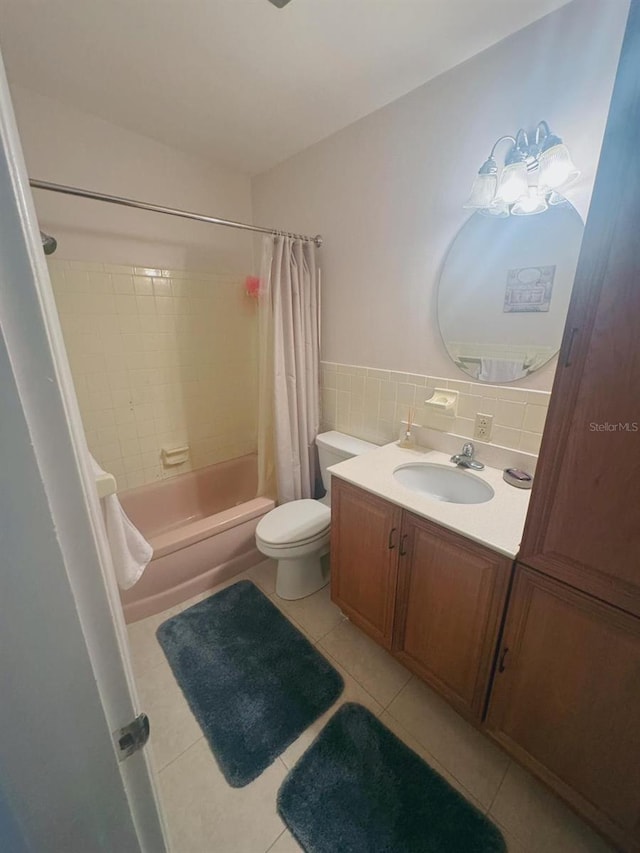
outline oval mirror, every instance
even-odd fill
[[[458,367],[474,380],[498,384],[519,380],[543,366],[558,353],[561,341],[584,228],[581,217],[571,204],[564,199],[541,214],[500,218],[474,213],[461,229],[450,247],[441,272],[438,291],[438,322],[444,344],[449,355]]]

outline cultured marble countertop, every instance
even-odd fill
[[[482,471],[472,471],[473,476],[483,479],[493,487],[495,494],[491,501],[475,504],[459,504],[435,500],[401,485],[393,476],[394,468],[404,464],[414,462],[433,463],[456,468],[450,461],[450,455],[425,448],[403,449],[395,442],[329,467],[331,474],[416,514],[439,524],[495,551],[513,558],[518,552],[531,492],[511,486],[502,479],[502,470],[486,466]]]

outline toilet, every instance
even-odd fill
[[[316,439],[322,479],[327,494],[320,500],[304,499],[289,502],[277,507],[262,518],[256,527],[256,547],[262,554],[278,561],[276,581],[276,592],[279,597],[290,600],[306,597],[325,586],[329,579],[329,566],[327,557],[330,545],[330,481],[329,466],[377,448],[374,444],[334,431],[318,434]]]

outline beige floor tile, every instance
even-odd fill
[[[270,846],[268,853],[297,853],[302,849],[293,836],[287,829],[277,840],[271,848]]]
[[[149,745],[153,762],[156,770],[160,770],[180,755],[204,734],[189,708],[168,664],[164,662],[137,677],[137,685],[142,707],[150,718],[151,730]]]
[[[286,610],[284,606],[284,601],[274,594],[268,597],[270,600],[291,623],[314,645],[316,645],[317,641],[301,623],[293,616],[291,612]]]
[[[512,763],[490,811],[490,816],[520,841],[529,853],[603,853],[611,853],[612,848],[581,820],[554,795],[525,770]]]
[[[134,670],[136,677],[142,676],[151,669],[166,661],[164,653],[156,638],[155,633],[158,627],[177,611],[174,607],[160,613],[131,624],[127,626],[129,642],[129,648]]]
[[[379,715],[383,710],[381,705],[339,665],[337,661],[325,655],[342,676],[345,683],[344,691],[333,706],[300,735],[298,739],[292,744],[287,749],[281,756],[282,760],[289,769],[293,767],[340,706],[346,702],[356,702],[366,707],[375,715]]]
[[[418,755],[434,770],[444,778],[468,801],[481,811],[486,813],[486,808],[454,777],[416,740],[409,733],[401,724],[386,711],[380,717],[381,722]]]
[[[489,808],[497,792],[509,763],[509,758],[483,735],[468,723],[431,689],[414,677],[406,686],[387,709],[430,754],[480,802],[485,809]]]
[[[283,611],[301,625],[309,635],[317,641],[326,635],[344,619],[338,607],[331,602],[329,584],[322,589],[308,597],[291,601],[282,599],[274,594],[273,599]]]
[[[218,767],[205,741],[200,739],[159,774],[161,796],[166,814],[172,853],[264,853],[282,833],[285,828],[276,811],[276,798],[278,789],[286,774],[284,766],[278,759],[253,782],[243,788],[234,789],[228,785]]]
[[[411,677],[409,671],[383,649],[347,620],[343,620],[328,634],[321,640],[319,645],[341,664],[384,708],[389,704]]]
[[[496,821],[489,815],[490,819],[492,819],[502,834],[507,846],[507,853],[535,853],[535,851],[528,850],[520,841]]]
[[[248,569],[244,574],[249,579],[253,581],[266,595],[270,596],[275,593],[276,581],[277,561],[269,559],[267,559]]]

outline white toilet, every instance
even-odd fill
[[[289,502],[277,507],[262,518],[256,527],[256,546],[262,554],[278,561],[276,584],[276,592],[281,598],[291,600],[306,597],[325,586],[329,579],[328,555],[330,542],[330,477],[328,467],[376,448],[374,444],[334,431],[318,434],[316,439],[322,479],[327,494],[320,500],[305,499]]]

